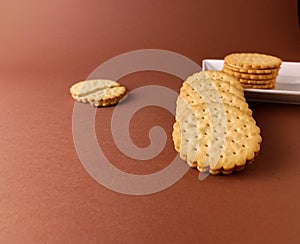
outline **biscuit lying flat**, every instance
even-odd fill
[[[76,101],[85,103],[89,103],[93,106],[97,107],[114,105],[118,103],[126,94],[126,87],[122,86],[117,82],[109,80],[99,79],[89,80],[79,82],[75,84],[70,88],[70,92],[72,96]]]
[[[278,73],[278,71],[273,73],[263,74],[250,73],[242,72],[233,71],[225,67],[224,67],[222,71],[228,74],[237,78],[247,79],[252,80],[264,80],[273,79],[277,77]]]
[[[232,53],[234,54],[227,55],[224,59],[224,60],[229,66],[240,67],[238,68],[258,69],[272,69],[280,67],[282,61],[280,58],[273,56],[264,54],[254,53]]]
[[[222,71],[236,78],[241,84],[243,88],[271,89],[274,89],[276,86],[276,79],[278,75],[280,68],[282,62],[281,59],[274,56],[262,54],[254,53],[235,53],[227,55],[224,59],[224,65]]]
[[[230,70],[242,73],[255,74],[270,74],[275,73],[279,71],[279,67],[271,69],[272,68],[266,69],[252,69],[246,68],[230,65],[225,62],[224,63],[224,68],[226,68]]]

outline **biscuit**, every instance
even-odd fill
[[[278,72],[267,74],[254,74],[244,73],[233,71],[225,67],[224,66],[222,71],[229,75],[233,76],[239,79],[240,78],[247,79],[260,80],[269,79],[273,79],[277,77],[278,73]]]
[[[222,101],[222,102],[232,106],[234,106],[247,113],[251,116],[252,112],[249,108],[247,103],[245,102],[245,98],[243,97],[236,96],[229,92],[227,92],[220,90],[218,91],[217,95],[214,95],[214,92],[210,90],[203,90],[199,92],[200,91],[197,92],[192,86],[185,82],[184,82],[180,91],[181,96],[188,102],[191,107],[195,104],[202,104],[214,102],[218,102]]]
[[[260,144],[262,140],[259,127],[256,126],[256,122],[252,117],[236,108],[226,104],[210,103],[212,104],[202,104],[196,107],[191,107],[192,113],[187,113],[186,103],[182,97],[177,102],[178,107],[176,121],[174,125],[173,138],[175,149],[180,153],[180,157],[188,162],[191,167],[196,167],[200,172],[204,172],[208,171],[212,174],[216,174],[221,173],[228,174],[234,171],[243,169],[247,163],[252,161],[260,149]],[[208,107],[219,110],[223,107],[225,116],[223,127],[218,124],[222,119],[220,111],[210,115]],[[216,123],[213,122],[211,116],[216,116],[214,119]],[[184,114],[180,114],[184,108]]]
[[[225,62],[224,63],[224,67],[233,71],[239,72],[241,73],[258,74],[269,74],[278,72],[278,71],[280,67],[271,69],[250,69],[236,66],[230,65]]]
[[[239,78],[241,79],[238,79],[243,87],[244,84],[262,84],[260,85],[275,83],[276,81],[275,79],[271,79],[267,80],[269,79],[261,80],[255,80],[245,79]]]
[[[271,69],[279,67],[283,61],[279,58],[274,56],[264,54],[254,53],[234,53],[227,55],[224,59],[224,60],[228,65],[242,67],[240,68],[257,69]]]
[[[224,65],[222,71],[229,75],[235,77],[241,84],[242,88],[265,89],[274,89],[276,85],[276,79],[282,62],[279,58],[272,56],[263,54],[251,53],[236,53],[228,55],[224,58]]]
[[[275,83],[270,83],[268,84],[243,84],[244,89],[245,88],[258,89],[273,89],[277,86],[276,85]]]
[[[223,72],[219,71],[213,71],[209,70],[211,71],[200,72],[196,73],[191,76],[189,76],[185,82],[189,84],[193,87],[197,87],[198,92],[199,91],[207,90],[216,91],[214,90],[230,93],[234,95],[239,97],[244,98],[244,94],[243,89],[241,85],[237,80],[237,79]]]
[[[204,79],[204,81],[209,78],[209,81],[214,83],[216,85],[214,86],[221,85],[224,83],[229,83],[230,86],[232,86],[238,90],[244,91],[243,90],[243,89],[237,80],[231,76],[223,72],[221,72],[214,70],[208,70],[204,72],[199,72],[192,75],[187,78],[187,82],[191,81],[189,80],[196,81],[200,81],[200,79]],[[221,87],[223,86],[218,86]]]
[[[190,167],[196,167],[201,172],[205,172],[209,171],[212,175],[221,173],[226,174],[242,170],[246,164],[252,162],[259,151],[262,139],[260,135],[260,130],[252,116],[252,112],[244,99],[243,89],[240,83],[232,77],[227,75],[220,71],[202,71],[191,76],[183,83],[176,104],[176,121],[173,126],[173,131],[172,136],[175,149],[179,154],[181,158],[187,162]],[[230,80],[224,79],[224,76]],[[223,80],[219,79],[223,76]],[[222,89],[225,87],[230,89]]]
[[[88,80],[79,82],[71,86],[70,91],[71,95],[76,101],[85,103],[89,103],[93,106],[98,107],[108,106],[117,104],[126,94],[126,87],[122,86],[117,82],[109,80],[97,79],[93,80]]]

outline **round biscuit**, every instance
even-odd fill
[[[243,87],[243,84],[247,84],[262,85],[271,84],[272,82],[272,84],[276,82],[276,79],[272,79],[266,80],[268,79],[262,80],[258,80],[242,79],[242,78],[237,80],[241,81],[240,82]]]
[[[243,79],[264,80],[262,79],[273,79],[277,77],[278,73],[278,72],[267,74],[254,74],[244,73],[233,71],[225,67],[223,67],[222,71],[227,74],[232,76],[238,79],[242,78]]]
[[[272,89],[276,88],[276,84],[275,83],[272,83],[268,84],[242,84],[242,86],[246,89]]]
[[[224,63],[224,67],[230,70],[242,73],[257,74],[269,74],[278,72],[280,67],[275,68],[271,69],[253,69],[245,68],[237,66],[235,66],[228,64],[225,61]]]
[[[247,113],[251,116],[252,112],[249,108],[249,107],[244,98],[244,97],[235,96],[235,95],[225,91],[219,90],[216,96],[214,96],[214,93],[210,90],[205,90],[198,92],[192,86],[185,82],[184,82],[180,91],[180,95],[188,102],[190,106],[214,102],[222,102],[232,106],[234,106]]]
[[[93,106],[97,107],[101,107],[113,105],[117,104],[121,99],[125,97],[126,93],[126,87],[122,86],[117,82],[109,80],[101,79],[96,79],[92,80],[88,80],[79,82],[71,86],[70,91],[71,95],[76,101],[84,103],[89,103]]]
[[[175,145],[182,158],[187,161],[190,166],[194,166],[197,162],[197,167],[199,171],[203,171],[210,170],[211,174],[217,171],[228,173],[236,167],[241,167],[251,160],[253,160],[256,154],[259,150],[261,141],[260,130],[256,125],[255,121],[252,117],[240,110],[227,104],[222,104],[212,103],[210,104],[201,104],[197,106],[190,107],[190,113],[186,112],[188,110],[185,106],[184,114],[180,114],[179,110],[176,111],[176,120],[180,126],[174,126],[177,132],[173,133],[177,135]],[[220,109],[220,105],[224,108],[226,121],[225,122],[226,129],[224,132],[219,126],[211,126],[214,124],[212,121],[208,106],[214,109]],[[217,149],[221,150],[220,157],[216,163],[215,155],[210,155],[210,147],[214,153]],[[212,116],[217,116],[217,122],[221,119],[219,111]],[[220,133],[226,133],[223,143],[219,141],[222,136]],[[191,133],[190,128],[193,128],[199,132]],[[185,102],[183,98],[179,99],[181,104]],[[191,121],[191,114],[193,114],[193,119]],[[179,127],[182,132],[178,132]],[[191,143],[191,147],[186,146]],[[180,140],[178,137],[180,134]]]
[[[221,71],[202,71],[197,73],[196,73],[186,79],[188,80],[184,81],[189,84],[193,87],[198,91],[208,90],[212,90],[221,91],[233,94],[236,96],[243,98],[244,94],[243,89],[239,81],[235,78]]]
[[[227,55],[224,59],[224,61],[229,65],[252,69],[263,69],[276,68],[280,66],[282,62],[283,61],[279,58],[271,55],[262,54],[258,53],[234,53]]]

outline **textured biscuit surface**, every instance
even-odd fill
[[[201,83],[205,82],[205,79],[209,79],[209,81],[213,82],[215,86],[224,87],[228,86],[228,85],[232,86],[238,90],[244,91],[243,90],[243,89],[237,80],[231,76],[223,72],[217,72],[213,70],[208,70],[204,72],[206,73],[200,72],[196,73],[188,77],[186,81],[187,83],[190,82],[196,82],[202,79],[202,81]],[[243,91],[239,94],[243,95]],[[210,83],[211,82],[208,82],[208,86]]]
[[[204,71],[206,72],[202,72],[196,73],[189,77],[187,79],[183,84],[187,83],[188,84],[195,88],[198,92],[206,90],[215,91],[219,92],[220,91],[228,93],[230,93],[243,99],[244,99],[244,93],[243,88],[240,83],[237,79],[223,72],[213,71]]]
[[[182,97],[191,105],[189,106],[193,106],[193,104],[205,104],[207,101],[211,103],[212,102],[219,103],[217,102],[222,102],[229,105],[234,106],[247,113],[251,116],[252,112],[249,108],[247,102],[246,104],[244,96],[237,96],[229,92],[226,92],[222,90],[218,90],[217,92],[212,90],[201,90],[200,92],[195,90],[195,88],[189,84],[185,82],[184,82],[182,86],[180,91],[181,97]]]
[[[259,150],[261,141],[260,130],[256,125],[254,119],[247,114],[234,107],[224,104],[224,118],[223,125],[218,123],[223,119],[219,112],[215,114],[208,111],[211,109],[220,109],[220,104],[210,104],[208,105],[193,106],[194,115],[186,115],[183,119],[177,118],[177,121],[174,125],[174,143],[182,158],[187,160],[188,164],[193,167],[197,166],[198,170],[202,172],[209,170],[212,174],[221,172],[225,173],[229,173],[233,171],[235,167],[240,168],[253,159]],[[193,127],[195,131],[189,130]],[[217,123],[211,120],[218,120]]]
[[[88,80],[79,82],[70,87],[70,92],[72,96],[76,101],[85,103],[89,103],[93,106],[97,107],[104,106],[108,106],[117,104],[126,94],[126,87],[122,86],[117,82],[109,80],[97,79],[93,80]]]
[[[202,71],[191,76],[184,82],[177,100],[176,111],[176,121],[173,126],[173,131],[172,136],[174,143],[175,150],[179,153],[180,157],[186,161],[190,167],[196,167],[201,172],[209,171],[212,175],[221,173],[228,174],[236,170],[242,170],[248,162],[252,162],[257,153],[259,152],[262,139],[260,135],[260,130],[252,116],[252,112],[249,108],[244,98],[241,85],[237,80],[219,71]],[[230,88],[224,90],[223,87]]]
[[[243,68],[256,69],[265,69],[276,68],[280,66],[282,62],[283,61],[279,58],[274,56],[264,54],[254,53],[232,53],[234,54],[227,55],[224,59],[226,63],[232,66],[235,66]]]

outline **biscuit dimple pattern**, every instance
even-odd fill
[[[222,172],[227,175],[235,170],[242,170],[247,162],[251,162],[260,149],[260,144],[262,140],[259,128],[251,115],[252,113],[244,99],[243,93],[227,93],[223,90],[218,88],[218,84],[224,87],[222,83],[226,83],[226,86],[235,86],[232,84],[237,84],[235,90],[241,90],[238,80],[229,82],[228,79],[233,79],[222,72],[214,71],[206,71],[192,75],[184,82],[177,100],[176,115],[176,121],[173,127],[173,139],[175,148],[179,153],[181,158],[187,161],[191,167],[196,167],[200,171],[210,171],[211,174],[217,174]]]
[[[188,84],[187,83],[183,83],[183,85],[181,89],[182,94],[186,94],[186,99],[190,104],[193,101],[197,103],[204,103],[204,100],[201,98],[204,97],[209,98],[209,101],[217,103],[221,101],[224,103],[234,106],[251,115],[252,111],[249,109],[248,105],[245,101],[244,97],[242,97],[234,96],[232,93],[221,90],[218,91],[217,96],[211,95],[213,94],[211,90],[204,90],[197,94],[193,88]]]
[[[229,65],[236,66],[243,68],[264,69],[280,67],[282,61],[278,58],[270,55],[255,53],[234,53],[229,55],[228,55],[224,58],[225,62],[229,64]]]

